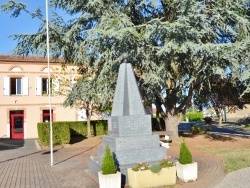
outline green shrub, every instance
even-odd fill
[[[50,143],[50,127],[49,123],[38,123],[37,125],[38,133],[39,141],[41,145],[48,146]]]
[[[108,133],[108,124],[107,120],[93,120],[95,121],[91,121],[92,127],[91,125],[92,129],[92,135],[96,136],[100,135],[104,135]]]
[[[168,159],[162,159],[159,163],[159,165],[163,168],[171,167],[175,165],[174,164],[171,159],[167,158]]]
[[[85,121],[74,121],[70,122],[66,122],[69,124],[70,132],[71,136],[79,135],[86,136],[87,134],[87,122]]]
[[[69,125],[65,122],[57,122],[53,123],[53,139],[54,139],[53,141],[55,145],[57,145],[68,144],[70,141],[70,132]]]
[[[194,135],[199,134],[208,134],[206,133],[212,130],[211,126],[200,127],[198,126],[191,125],[190,128],[190,133]]]
[[[117,172],[117,168],[115,164],[115,162],[111,153],[109,146],[107,145],[105,148],[105,153],[102,161],[102,165],[101,170],[102,168],[102,172],[104,175],[111,174],[115,174]]]
[[[133,167],[132,168],[133,171],[137,171],[148,170],[149,169],[149,165],[146,163],[140,163],[138,164]]]
[[[160,172],[162,168],[159,164],[156,164],[151,166],[148,168],[152,171],[151,172],[155,173],[159,173]]]
[[[184,140],[181,144],[180,149],[179,158],[179,162],[182,164],[188,164],[192,163],[192,157],[191,153],[188,148]]]
[[[65,144],[69,143],[72,136],[78,135],[87,136],[87,122],[85,121],[67,121],[63,122],[53,122],[53,144],[56,145],[61,144]],[[37,126],[39,139],[40,143],[44,146],[48,146],[50,143],[50,125],[47,121],[43,123],[38,123]],[[94,136],[107,134],[108,130],[108,125],[106,120],[100,120],[96,121],[91,121],[91,131]]]
[[[64,122],[53,122],[52,126],[53,128],[53,145],[68,144],[70,141],[70,133],[68,124]],[[46,122],[44,123],[38,123],[37,126],[39,139],[40,143],[44,146],[48,146],[50,143],[50,123]]]
[[[103,135],[107,134],[108,130],[108,125],[107,120],[93,120],[90,122],[91,126],[91,134],[95,136],[102,135]],[[69,126],[71,131],[71,135],[78,135],[87,136],[87,122],[85,121],[77,121],[75,122],[69,122]]]
[[[193,134],[203,134],[204,132],[202,128],[197,126],[191,125],[190,128],[190,133]]]
[[[186,113],[186,115],[184,117],[184,121],[187,117],[189,120],[190,121],[202,121],[203,119],[203,114],[199,112],[190,112]]]

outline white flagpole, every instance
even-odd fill
[[[49,24],[48,7],[48,0],[46,0],[46,32],[47,36],[46,40],[47,48],[47,54],[48,70],[48,83],[49,99],[49,104],[50,118],[50,122],[49,120],[50,126],[50,150],[51,162],[51,166],[53,166],[53,132],[52,123],[53,119],[52,115],[51,100],[51,85],[50,68],[50,55],[49,38]]]

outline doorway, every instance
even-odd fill
[[[15,111],[10,111],[10,133],[11,139],[23,139],[24,137],[24,115],[23,110],[19,110]]]

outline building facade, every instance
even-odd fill
[[[0,115],[1,113],[0,122],[0,138],[23,139],[34,138],[38,138],[37,125],[38,122],[47,122],[52,118],[52,121],[68,121],[85,120],[84,111],[76,108],[64,107],[62,105],[66,96],[61,94],[61,90],[63,89],[61,81],[64,80],[71,82],[78,76],[74,67],[67,67],[67,70],[62,70],[62,67],[60,63],[52,59],[50,60],[49,71],[48,67],[47,58],[42,57],[30,56],[25,57],[19,56],[0,55]],[[49,89],[50,85],[51,97],[48,96]],[[51,107],[52,117],[50,115],[50,103]],[[50,84],[48,83],[50,79]]]

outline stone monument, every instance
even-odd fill
[[[108,120],[108,135],[103,137],[103,145],[98,148],[98,155],[95,157],[91,155],[89,162],[89,171],[97,178],[100,170],[105,147],[107,145],[109,145],[117,164],[119,170],[123,176],[123,185],[127,182],[126,178],[127,174],[127,168],[131,167],[141,162],[145,162],[149,164],[153,164],[158,162],[167,156],[166,148],[159,145],[159,135],[152,134],[151,115],[146,115],[132,67],[130,63],[122,63],[119,68],[119,72],[117,82],[111,115]]]

